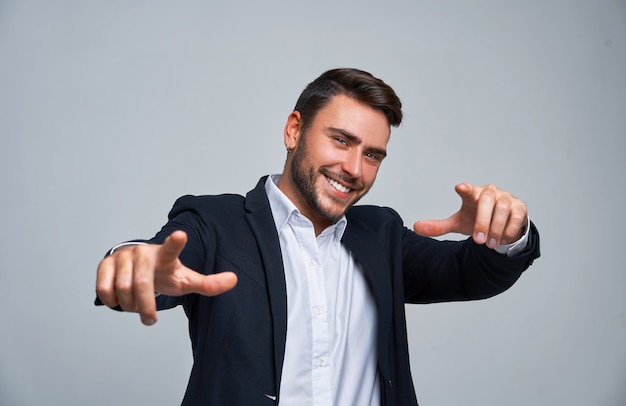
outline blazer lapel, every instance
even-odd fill
[[[378,309],[378,354],[379,366],[383,375],[388,376],[389,368],[389,359],[388,355],[389,335],[392,330],[392,311],[393,307],[391,275],[389,275],[389,268],[388,257],[389,247],[381,245],[375,232],[359,219],[348,217],[348,224],[343,236],[342,241],[353,254],[362,267]]]
[[[276,386],[276,390],[279,391],[286,341],[287,319],[287,310],[286,287],[282,257],[278,236],[265,189],[265,182],[268,176],[263,176],[255,188],[247,194],[245,203],[246,213],[246,219],[255,237],[260,250],[263,262],[273,321]]]

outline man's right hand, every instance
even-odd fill
[[[231,289],[237,284],[237,277],[232,271],[209,275],[203,275],[183,265],[178,258],[187,241],[187,234],[182,231],[175,231],[160,245],[155,244],[124,246],[102,260],[98,266],[96,288],[97,295],[104,304],[110,307],[120,306],[124,311],[138,312],[144,325],[153,325],[157,320],[155,291],[172,296],[180,296],[190,293],[196,293],[208,296],[216,296]]]

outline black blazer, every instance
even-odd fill
[[[161,309],[182,305],[188,317],[194,362],[182,405],[271,405],[277,403],[271,397],[280,397],[279,391],[286,337],[287,317],[286,287],[280,246],[264,185],[267,177],[263,177],[248,195],[185,196],[178,199],[169,215],[169,221],[150,242],[160,243],[175,230],[185,230],[188,235],[188,242],[181,255],[181,261],[187,266],[204,274],[233,270],[238,276],[238,285],[232,290],[214,298],[193,294],[180,297],[158,296],[156,305]],[[444,242],[419,236],[404,227],[401,219],[393,209],[370,206],[355,206],[346,213],[348,223],[342,241],[362,266],[378,308],[377,353],[383,405],[417,405],[410,371],[404,303],[426,303],[487,298],[508,289],[539,254],[539,237],[533,224],[528,247],[520,254],[511,258],[475,244],[469,239],[459,242]]]

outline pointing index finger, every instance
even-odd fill
[[[179,231],[174,231],[171,235],[167,237],[162,246],[159,252],[158,263],[165,264],[173,262],[177,260],[185,245],[187,241],[187,236],[185,232],[178,230]]]

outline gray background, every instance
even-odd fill
[[[135,314],[121,314],[92,306],[96,265],[108,247],[126,239],[151,236],[162,225],[175,198],[187,193],[247,192],[262,174],[280,171],[285,157],[281,128],[304,85],[329,67],[356,66],[380,76],[395,88],[405,104],[406,121],[392,133],[389,155],[366,202],[395,207],[409,226],[417,219],[444,218],[460,204],[453,188],[457,182],[494,183],[524,199],[542,234],[543,256],[511,291],[488,301],[408,307],[412,367],[419,400],[424,405],[626,405],[626,277],[624,269],[626,114],[626,1],[358,1],[354,0],[286,1],[1,1],[0,6],[0,225],[0,405],[172,405],[181,400],[192,361],[182,309],[163,312],[156,327],[143,327]]]

